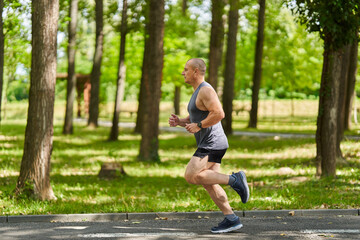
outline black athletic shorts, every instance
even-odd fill
[[[193,156],[194,156],[198,157],[203,158],[206,156],[208,156],[208,162],[222,163],[221,162],[221,161],[227,150],[228,149],[216,150],[206,149],[202,148],[198,148],[194,154]]]

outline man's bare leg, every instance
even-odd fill
[[[220,174],[220,164],[212,162],[208,162],[208,157],[201,158],[193,156],[188,165],[186,169],[185,178],[189,183],[193,184],[202,185],[207,191],[214,202],[219,208],[223,213],[224,215],[233,214],[233,212],[231,208],[225,191],[219,184],[228,184],[229,176],[224,174]]]
[[[221,174],[220,171],[220,164],[212,162],[208,162],[208,157],[201,158],[193,156],[190,161],[186,169],[185,178],[189,183],[201,185],[205,188],[216,205],[218,206],[225,216],[225,218],[218,226],[211,228],[211,233],[222,233],[234,231],[241,228],[243,226],[240,221],[239,217],[235,215],[231,208],[225,191],[219,184],[228,184],[229,180],[229,175]]]
[[[233,214],[234,213],[228,201],[227,195],[223,188],[220,185],[217,184],[213,185],[203,185],[203,186],[207,191],[214,202],[219,208],[223,213],[225,215]],[[218,172],[220,172],[220,164],[216,163],[215,163],[208,169]]]
[[[208,162],[208,156],[204,157],[205,158],[200,158],[196,156],[193,156],[186,167],[185,176],[186,181],[190,183],[190,184],[203,185],[226,184],[228,184],[229,180],[229,175],[223,174],[217,171],[215,171],[211,168],[217,163],[212,162]]]

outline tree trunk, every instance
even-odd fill
[[[103,50],[103,0],[96,0],[96,40],[95,51],[94,55],[93,66],[91,74],[91,91],[89,111],[89,116],[88,125],[92,127],[98,127],[99,105],[99,99],[100,83],[101,69],[101,65]]]
[[[357,116],[357,104],[356,106],[357,102],[356,99],[355,95],[356,97],[356,92],[354,92],[354,98],[353,102],[354,108],[354,122],[357,126],[358,123]]]
[[[224,7],[225,5],[224,0],[212,0],[212,17],[211,28],[210,45],[209,60],[209,64],[208,81],[217,92],[218,78],[218,70],[222,60],[223,43],[224,35],[224,25],[223,21]]]
[[[358,51],[358,42],[356,41],[351,45],[350,54],[350,60],[348,76],[348,82],[346,94],[345,106],[345,110],[344,129],[348,131],[351,127],[351,119],[352,107],[355,97],[355,88],[357,71]]]
[[[343,47],[342,55],[341,58],[342,62],[341,71],[341,76],[339,80],[339,84],[340,84],[339,88],[338,107],[338,116],[337,114],[338,119],[337,136],[337,162],[341,162],[345,161],[342,154],[340,146],[342,139],[343,141],[344,133],[345,109],[346,95],[346,94],[348,86],[348,76],[349,76],[348,72],[349,68],[350,52],[351,45],[348,45]]]
[[[120,110],[121,103],[123,99],[124,95],[125,81],[126,77],[125,54],[126,35],[127,31],[127,0],[123,0],[123,9],[122,14],[121,33],[120,50],[119,59],[118,72],[117,81],[117,86],[115,104],[113,117],[113,121],[109,139],[110,140],[114,141],[118,139],[119,129],[118,127]]]
[[[138,98],[138,107],[136,124],[134,132],[137,133],[141,133],[142,131],[146,106],[146,100],[145,91],[146,93],[145,86],[145,81],[148,81],[148,70],[147,61],[148,53],[147,53],[149,46],[149,38],[148,40],[149,34],[148,29],[148,25],[147,23],[145,27],[144,42],[144,51],[143,58],[142,71],[142,75],[140,84],[140,88]]]
[[[53,121],[55,90],[56,76],[56,59],[57,47],[56,45],[59,10],[59,2],[56,0],[39,0],[32,2],[32,59],[28,115],[25,137],[24,150],[20,172],[15,193],[19,194],[25,190],[34,194],[37,199],[44,200],[56,199],[50,184],[50,162],[53,143]]]
[[[142,130],[142,138],[140,146],[140,150],[138,159],[141,161],[159,161],[158,148],[159,118],[159,109],[161,94],[161,87],[163,63],[163,48],[164,26],[164,0],[150,0],[149,23],[149,48],[147,52],[148,55],[145,59],[148,66],[148,78],[144,78],[146,104],[146,108]]]
[[[3,23],[3,17],[2,17],[4,5],[4,1],[2,0],[0,0],[0,121],[1,123],[2,109],[2,98],[4,74],[4,40]]]
[[[68,43],[68,67],[67,90],[67,96],[66,107],[65,120],[63,130],[63,134],[73,134],[73,107],[75,98],[76,88],[75,60],[76,48],[75,50],[76,42],[76,30],[77,22],[78,4],[78,0],[71,0],[70,3],[69,16],[71,20],[70,21],[68,27],[69,36]]]
[[[185,15],[188,8],[188,1],[187,0],[183,0],[182,3],[182,9],[183,15]]]
[[[264,32],[265,14],[266,0],[259,0],[259,4],[260,6],[258,14],[258,28],[256,46],[255,55],[255,59],[253,75],[252,98],[252,106],[251,106],[249,123],[248,128],[257,128],[258,106],[259,96],[259,92],[261,84],[262,70],[262,58],[263,52]]]
[[[236,41],[238,26],[238,20],[239,16],[238,11],[238,0],[230,0],[229,22],[229,26],[227,42],[227,48],[225,64],[224,81],[223,96],[222,94],[223,102],[223,108],[225,113],[225,117],[223,121],[224,130],[226,134],[232,134],[232,118],[233,106],[234,90],[234,86],[236,55]]]
[[[181,90],[181,86],[175,86],[174,99],[174,107],[175,115],[180,115],[180,104]]]
[[[341,74],[343,49],[335,50],[331,49],[331,37],[327,36],[326,35],[324,43],[324,56],[323,67],[320,91],[319,107],[317,121],[316,141],[317,151],[317,174],[323,177],[332,176],[332,177],[336,176],[336,170],[337,136],[338,126],[337,121],[339,98],[339,91]]]

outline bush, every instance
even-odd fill
[[[22,80],[17,80],[19,81],[14,81],[9,83],[7,91],[7,96],[6,94],[7,99],[9,102],[13,101],[17,101],[24,100],[29,98],[29,86],[30,86],[29,82]]]

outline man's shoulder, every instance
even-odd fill
[[[210,85],[204,85],[206,86],[202,86],[199,91],[199,95],[201,96],[203,95],[216,94],[216,93],[212,86]]]

